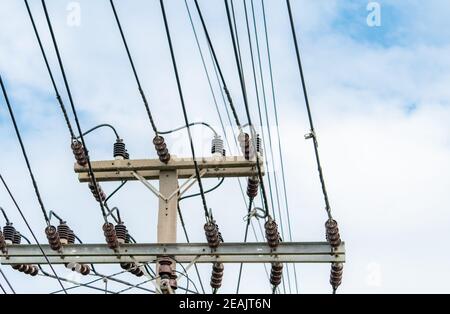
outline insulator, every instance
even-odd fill
[[[102,189],[99,183],[96,183],[97,189],[96,189],[94,184],[91,182],[89,182],[88,186],[95,199],[99,202],[104,202],[106,199],[106,195]]]
[[[258,195],[259,185],[259,179],[257,178],[248,178],[247,193],[248,197],[252,199],[253,199]]]
[[[11,225],[13,224],[7,224],[3,229],[3,233],[5,240],[7,244],[13,244],[14,240],[14,235],[16,231],[16,229]]]
[[[74,244],[75,242],[76,237],[75,236],[74,231],[70,229],[69,231],[68,238],[68,244]]]
[[[159,276],[169,278],[172,273],[172,260],[168,258],[162,258],[158,261],[159,267],[158,272]]]
[[[31,266],[32,269],[31,270],[29,274],[30,275],[34,277],[38,275],[39,271],[38,267],[36,266]]]
[[[263,154],[263,148],[262,139],[258,133],[256,140],[256,150],[259,154],[261,157]]]
[[[71,230],[68,225],[64,222],[63,222],[59,224],[57,228],[57,232],[58,232],[61,244],[68,244],[69,242],[69,235]]]
[[[136,265],[138,264],[132,264],[131,269],[130,271],[129,269],[129,272],[138,277],[142,277],[144,274],[144,273],[139,266]]]
[[[13,244],[17,245],[21,244],[21,238],[22,238],[20,233],[16,231],[14,234],[13,243]]]
[[[220,237],[218,227],[215,223],[214,220],[213,222],[209,222],[205,223],[204,228],[205,233],[209,247],[213,249],[214,249],[218,247],[220,243]]]
[[[115,159],[129,159],[129,154],[127,153],[126,146],[122,139],[117,139],[115,143],[114,142],[113,153]]]
[[[47,226],[45,230],[46,235],[51,248],[56,251],[60,251],[61,247],[61,243],[58,231],[57,230],[55,227],[50,225],[51,226]]]
[[[125,270],[129,270],[132,266],[131,265],[133,264],[129,263],[120,263],[120,267]]]
[[[211,153],[216,156],[225,156],[224,142],[222,138],[220,136],[216,135],[213,139],[212,142]]]
[[[332,219],[328,219],[325,225],[326,229],[326,238],[330,245],[335,249],[339,247],[341,243],[341,239],[340,237],[338,225],[336,221]]]
[[[269,245],[272,249],[274,249],[278,246],[280,242],[280,238],[277,224],[273,219],[269,218],[269,220],[264,224],[265,230],[266,238]]]
[[[281,284],[283,265],[282,263],[272,263],[270,279],[270,283],[274,286],[276,287]]]
[[[128,234],[128,231],[126,227],[123,223],[124,222],[120,222],[115,226],[115,230],[118,242],[121,244],[122,244],[126,243]]]
[[[84,276],[85,276],[89,275],[90,271],[90,270],[89,266],[85,264],[81,264],[81,268],[79,272]]]
[[[172,289],[173,290],[177,290],[178,286],[177,282],[177,278],[178,278],[175,271],[173,271],[170,276],[169,278],[169,282],[170,286]]]
[[[221,286],[224,273],[224,267],[223,263],[214,263],[212,271],[211,279],[210,284],[213,289],[219,289]]]
[[[6,244],[4,236],[2,231],[0,231],[0,251],[4,253],[6,249]]]
[[[165,140],[162,136],[157,135],[153,140],[153,144],[155,145],[155,148],[159,157],[160,161],[166,164],[168,163],[171,157],[166,145]]]
[[[103,229],[106,241],[109,248],[114,250],[118,248],[119,244],[114,226],[112,223],[106,223],[103,225]]]
[[[341,263],[333,263],[331,267],[330,283],[334,291],[336,291],[341,284],[342,283],[343,271],[343,264]]]
[[[251,144],[250,137],[248,133],[241,133],[238,138],[238,140],[240,144],[241,150],[245,158],[245,159],[249,160],[251,156]]]
[[[85,150],[81,142],[77,140],[73,140],[75,141],[72,141],[71,147],[74,155],[77,162],[80,166],[87,166],[85,165],[89,162],[88,161]]]

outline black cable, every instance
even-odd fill
[[[12,292],[14,293],[12,294],[16,294],[16,293],[10,282],[6,276],[1,268],[0,267],[0,272],[5,281],[9,287],[11,291]]]
[[[2,175],[0,173],[0,179],[2,182],[6,190],[11,198],[28,229],[32,235],[34,239],[45,259],[59,283],[63,291],[67,294],[67,292],[60,279],[48,258],[34,233],[29,224],[21,209],[16,201]],[[1,77],[0,80],[1,82]]]
[[[230,31],[232,41],[236,64],[239,75],[240,83],[244,101],[245,108],[249,125],[252,126],[251,118],[250,113],[246,89],[244,77],[239,60],[239,55],[238,51],[234,32],[233,28],[229,6],[227,0],[224,0],[225,5],[227,14],[228,23]],[[269,214],[269,209],[268,202],[263,180],[259,156],[256,153],[256,164],[261,187],[264,208],[266,211],[266,216],[270,215]],[[253,139],[256,139],[256,135],[252,127],[252,135]]]
[[[268,31],[265,9],[264,0],[261,0],[263,23],[264,21],[264,30],[269,71],[272,95],[274,114],[277,134],[279,155],[281,166],[281,170],[285,203],[286,210],[288,223],[289,239],[292,243],[293,240],[290,217],[289,204],[288,200],[287,191],[286,178],[284,168],[284,161],[281,144],[281,138],[279,130],[279,122],[277,104],[274,83],[272,66],[270,49]],[[298,281],[297,277],[296,264],[293,265],[294,270],[295,284],[297,294],[299,293],[298,286]],[[255,27],[255,33],[257,34],[257,30],[254,6],[253,0],[251,0],[252,11],[253,19]],[[275,160],[272,147],[272,137],[269,131],[269,141],[270,143],[272,160]],[[274,172],[276,192],[278,196],[278,185],[276,172],[274,167]],[[267,114],[267,107],[266,98],[264,94],[264,99],[266,110],[266,116]],[[260,51],[258,47],[258,59],[261,60]],[[258,37],[256,34],[256,42],[259,48],[259,42]],[[264,87],[263,77],[261,76],[262,83]],[[267,121],[268,123],[268,116]],[[277,206],[281,207],[280,205]],[[261,71],[262,74],[262,68]]]
[[[228,102],[232,111],[236,123],[240,131],[242,129],[240,121],[235,107],[230,93],[228,88],[221,68],[213,45],[210,36],[204,19],[199,5],[197,0],[194,0],[195,5],[199,16],[201,21],[202,26],[211,52],[216,66],[222,82],[223,88],[227,97]]]
[[[177,66],[173,47],[169,28],[168,24],[165,10],[163,0],[160,0],[160,4],[164,22],[166,34],[170,50],[172,62],[176,78],[178,90],[182,107],[185,123],[187,127],[193,160],[197,179],[200,191],[202,198],[203,207],[206,219],[208,219],[210,215],[209,214],[205,196],[199,168],[197,160],[196,161],[195,150],[193,140],[189,124],[184,98]]]
[[[96,194],[100,195],[98,188],[97,183],[94,172],[93,173],[91,162],[88,153],[88,151],[79,120],[68,82],[57,43],[51,22],[47,9],[45,2],[45,0],[41,0],[45,15],[48,26],[57,57],[60,68],[69,99],[72,110],[76,124],[77,128],[83,147],[86,157],[89,170],[89,174],[95,190]],[[105,210],[102,202],[99,201],[101,211],[105,222],[107,222]]]
[[[319,174],[321,185],[327,212],[329,218],[332,219],[331,210],[322,169],[320,160],[319,155],[317,138],[313,123],[312,115],[310,106],[308,96],[304,74],[301,60],[298,42],[294,22],[290,2],[289,0],[286,0],[288,11],[292,34],[294,43],[298,66],[301,78],[302,88],[303,92],[310,125],[311,133],[314,145],[315,156]]]
[[[148,102],[144,92],[142,88],[140,80],[130,51],[121,25],[113,0],[110,0],[110,2],[114,15],[116,21],[121,35],[122,40],[126,50],[128,58],[130,62],[135,79],[145,107],[150,123],[155,134],[158,134],[157,128],[150,110]]]
[[[218,136],[218,134],[216,130],[209,124],[205,122],[194,122],[189,124],[189,126],[191,126],[202,125],[207,127],[213,132],[215,136]],[[159,131],[159,134],[163,134],[164,135],[173,133],[184,129],[188,127],[185,125],[172,130],[164,131]]]
[[[3,292],[3,294],[5,294],[6,296],[7,293],[5,289],[4,288],[0,282],[0,287]]]
[[[250,199],[248,209],[248,214],[246,226],[244,239],[244,243],[248,242],[247,241],[248,234],[248,230],[250,225],[251,218],[249,214],[250,214],[252,207],[253,203],[253,199]],[[243,265],[243,263],[240,263],[240,267],[239,271],[237,287],[236,292],[236,294],[239,294],[239,291],[241,280]]]
[[[225,179],[226,178],[221,178],[218,184],[210,189],[205,191],[204,194],[208,194],[208,193],[212,192],[220,187],[223,183]],[[193,194],[181,197],[179,200],[180,201],[190,198],[201,196],[201,193],[197,193]]]
[[[36,37],[47,69],[56,95],[56,98],[59,104],[66,122],[71,138],[75,140],[75,136],[68,114],[66,108],[60,95],[57,86],[51,69],[49,63],[38,31],[31,11],[27,0],[24,0],[34,31]]]
[[[18,139],[27,167],[34,189],[35,193],[45,220],[48,226],[49,222],[48,215],[41,197],[39,189],[29,161],[29,159],[19,130],[12,107],[9,100],[6,89],[3,82],[2,76],[0,74],[0,83],[8,110],[15,130],[16,135]]]
[[[104,123],[106,124],[101,124],[94,127],[88,130],[83,133],[83,136],[87,135],[92,132],[98,129],[103,127],[107,127],[111,129],[114,133],[117,139],[120,139],[120,137],[118,133],[114,127],[112,125],[108,124]],[[81,137],[79,136],[78,136],[77,139]]]
[[[2,207],[0,207],[0,211],[1,211],[5,219],[6,224],[9,224],[10,222],[8,217],[5,211]]]

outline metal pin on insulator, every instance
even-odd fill
[[[125,159],[129,159],[129,155],[127,151],[125,143],[124,144],[123,139],[117,139],[115,143],[114,144],[113,151],[113,155],[115,159],[121,160]]]
[[[51,225],[46,227],[45,232],[50,246],[52,250],[59,251],[60,251],[61,247],[61,243],[60,239],[59,234],[56,227],[55,227]]]
[[[332,248],[336,249],[340,246],[341,242],[338,225],[336,221],[332,219],[328,219],[325,225],[326,229],[326,240],[328,241]]]
[[[210,284],[213,289],[219,289],[221,286],[224,273],[224,267],[223,263],[214,263],[213,266]]]
[[[275,287],[276,287],[281,284],[283,265],[282,263],[272,263],[271,270],[270,279],[270,283]]]
[[[0,251],[4,253],[6,252],[6,244],[4,236],[2,231],[0,229]]]
[[[258,194],[259,186],[259,179],[255,177],[256,178],[248,178],[247,193],[247,195],[250,199],[254,199]]]
[[[86,165],[88,162],[86,154],[83,146],[81,142],[77,140],[73,140],[71,146],[71,148],[75,157],[77,163],[81,166],[86,166]]]
[[[165,139],[161,136],[157,135],[153,140],[153,144],[155,145],[155,148],[159,157],[160,161],[166,164],[168,163],[171,157],[167,148],[167,144],[165,143]]]
[[[214,137],[212,141],[211,152],[213,156],[222,157],[226,156],[225,155],[224,142],[222,138],[220,136],[216,135]]]
[[[16,230],[11,223],[8,223],[3,229],[3,233],[5,240],[6,244],[13,244],[14,240],[14,235],[16,232]]]
[[[204,228],[205,233],[209,247],[213,249],[215,249],[219,246],[220,242],[220,236],[218,228],[218,227],[213,220],[209,222],[205,223]]]
[[[331,266],[331,272],[330,279],[330,283],[333,289],[333,291],[336,291],[341,284],[342,283],[343,271],[343,264],[341,263],[333,263]]]
[[[102,189],[99,183],[96,183],[97,189],[95,189],[95,185],[91,182],[89,182],[88,186],[95,199],[99,202],[104,202],[106,199],[106,195]]]
[[[272,249],[276,249],[280,242],[280,238],[277,224],[273,219],[269,217],[268,221],[264,224],[265,230],[266,238],[269,245]]]
[[[111,223],[105,223],[103,226],[103,228],[105,239],[109,248],[114,250],[118,248],[119,244],[116,233],[114,225]]]
[[[59,235],[60,241],[62,245],[65,245],[69,243],[69,235],[71,230],[67,224],[65,223],[67,222],[62,222],[58,225],[57,230],[57,231]]]
[[[13,244],[17,245],[21,244],[21,238],[22,238],[20,233],[16,231],[14,234],[13,243]]]
[[[119,244],[125,244],[127,241],[128,231],[126,227],[123,222],[120,222],[115,226],[115,230],[116,234]]]

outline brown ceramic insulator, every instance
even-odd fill
[[[32,270],[30,271],[29,275],[33,277],[37,276],[39,272],[39,270],[37,266],[32,266]]]
[[[172,289],[173,290],[177,290],[178,286],[177,282],[177,278],[178,278],[175,271],[173,271],[169,278],[169,284]]]
[[[123,223],[124,222],[120,222],[115,226],[115,230],[117,238],[120,244],[123,244],[127,242],[128,231],[126,227]]]
[[[131,263],[120,263],[120,267],[125,270],[129,270],[131,267]]]
[[[265,229],[266,239],[269,245],[272,249],[274,249],[279,245],[280,241],[280,237],[278,231],[278,227],[276,223],[273,219],[269,218],[269,220],[264,224]]]
[[[213,266],[210,284],[213,289],[219,289],[221,286],[224,273],[224,267],[223,263],[214,263]]]
[[[273,263],[271,267],[270,283],[274,286],[276,287],[281,284],[282,276],[283,264],[281,263]]]
[[[169,162],[171,157],[169,152],[167,148],[167,144],[165,143],[165,139],[161,136],[158,135],[153,139],[153,143],[154,145],[160,160],[162,162],[166,164]]]
[[[56,227],[55,227],[51,225],[46,227],[45,232],[50,246],[52,250],[59,251],[60,251],[61,247],[61,244],[59,234]]]
[[[251,142],[250,137],[248,133],[241,133],[238,138],[238,140],[240,144],[241,150],[243,154],[245,159],[249,160],[251,157]]]
[[[259,185],[259,179],[257,178],[248,178],[247,192],[247,196],[251,199],[253,199],[258,195]]]
[[[3,233],[5,240],[11,242],[9,243],[13,243],[14,241],[14,236],[16,232],[16,229],[11,225],[13,224],[7,224],[3,229]]]
[[[138,277],[142,277],[144,274],[142,270],[141,271],[140,267],[135,264],[132,264],[132,266],[130,272],[131,273],[136,276]]]
[[[74,244],[75,242],[76,237],[75,236],[74,231],[70,229],[68,235],[68,244]]]
[[[81,142],[77,140],[74,140],[71,145],[71,147],[77,163],[81,166],[86,166],[88,162],[86,154],[83,146]]]
[[[210,248],[214,249],[218,247],[220,243],[220,236],[217,225],[213,222],[208,222],[204,224],[204,229],[208,244]]]
[[[159,267],[158,272],[159,276],[163,277],[164,276],[168,278],[172,273],[172,260],[168,258],[162,258],[157,262],[159,263]]]
[[[21,238],[22,238],[20,233],[16,231],[14,234],[13,243],[13,244],[17,245],[21,244]]]
[[[19,270],[18,268],[19,272],[23,272],[24,274],[27,270],[28,272],[29,266],[30,265],[28,265],[22,264],[24,265],[20,265]]]
[[[342,283],[343,271],[343,264],[341,263],[333,263],[331,267],[330,282],[331,285],[334,291],[336,291],[341,284]]]
[[[65,222],[63,222],[59,224],[57,228],[57,231],[59,235],[60,240],[63,244],[67,244],[69,241],[69,237],[71,229],[69,227]]]
[[[109,248],[112,249],[117,249],[119,245],[114,225],[111,223],[105,223],[103,226],[103,228],[105,239]]]
[[[335,249],[339,247],[341,243],[341,239],[340,237],[338,225],[336,221],[332,219],[330,219],[326,222],[325,226],[326,230],[326,238],[330,245]]]
[[[6,244],[4,236],[1,230],[0,232],[0,251],[4,253],[6,250]]]
[[[81,264],[81,266],[80,273],[84,276],[86,276],[90,274],[90,270],[89,266],[85,264]]]
[[[96,189],[94,184],[91,181],[88,185],[90,190],[94,197],[98,202],[104,202],[106,199],[106,195],[104,191],[102,189],[99,183],[96,183],[97,189]]]
[[[15,270],[19,270],[19,268],[23,265],[17,264],[13,265],[10,266]]]

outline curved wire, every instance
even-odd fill
[[[100,128],[105,127],[107,127],[111,129],[114,133],[117,139],[120,139],[120,136],[119,136],[117,131],[116,130],[112,125],[104,123],[96,126],[83,133],[83,136],[87,135],[93,131]],[[78,136],[77,139],[80,139],[80,136]]]
[[[218,136],[218,134],[216,130],[209,124],[205,122],[192,122],[194,123],[189,123],[189,126],[202,125],[207,127],[213,132],[215,136]],[[178,128],[172,130],[164,131],[159,131],[159,134],[164,134],[162,135],[169,134],[188,128],[187,127],[186,125],[185,125]]]
[[[223,183],[225,179],[226,178],[221,178],[218,184],[210,189],[205,191],[204,193],[206,194],[212,192],[220,187]],[[179,202],[186,199],[200,196],[202,194],[198,193],[196,193],[194,194],[188,195],[180,198],[179,201]]]

